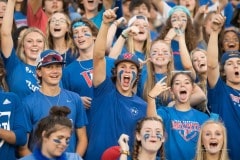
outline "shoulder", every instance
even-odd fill
[[[20,160],[36,160],[36,158],[32,155],[34,154],[29,154],[31,155],[28,155],[24,157],[19,159]]]
[[[76,153],[72,153],[66,152],[66,155],[67,159],[80,160],[84,160]]]

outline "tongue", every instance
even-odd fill
[[[130,79],[128,78],[124,78],[123,81],[123,86],[127,87],[128,86],[129,86]]]
[[[180,93],[180,98],[181,100],[185,100],[187,98],[187,94],[185,93]]]

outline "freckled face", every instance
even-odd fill
[[[142,149],[148,151],[153,152],[157,152],[162,145],[162,144],[164,141],[164,136],[162,125],[159,121],[152,120],[148,120],[144,122],[142,128],[139,135],[139,133],[137,133],[136,137],[138,141],[141,141]]]

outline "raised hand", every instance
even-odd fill
[[[166,76],[161,79],[161,80],[157,82],[153,88],[149,93],[148,95],[153,98],[155,98],[161,93],[165,91],[170,89],[172,87],[168,87],[165,81],[165,79],[168,77]]]
[[[129,151],[129,147],[128,143],[129,139],[129,136],[125,134],[121,134],[120,138],[119,136],[118,144],[120,145],[121,149],[121,150],[125,151]]]
[[[116,8],[106,10],[103,14],[103,23],[108,24],[113,22],[116,18],[117,17],[116,12],[118,8],[119,7],[114,7]]]
[[[220,12],[219,8],[218,7],[217,13],[213,16],[212,20],[211,27],[213,31],[220,32],[221,31],[226,19],[227,18],[223,16]]]

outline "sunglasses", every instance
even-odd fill
[[[57,62],[64,63],[63,61],[63,57],[62,56],[55,53],[51,53],[47,55],[42,58],[41,58],[40,62],[37,67],[39,67],[46,64],[53,62]]]

